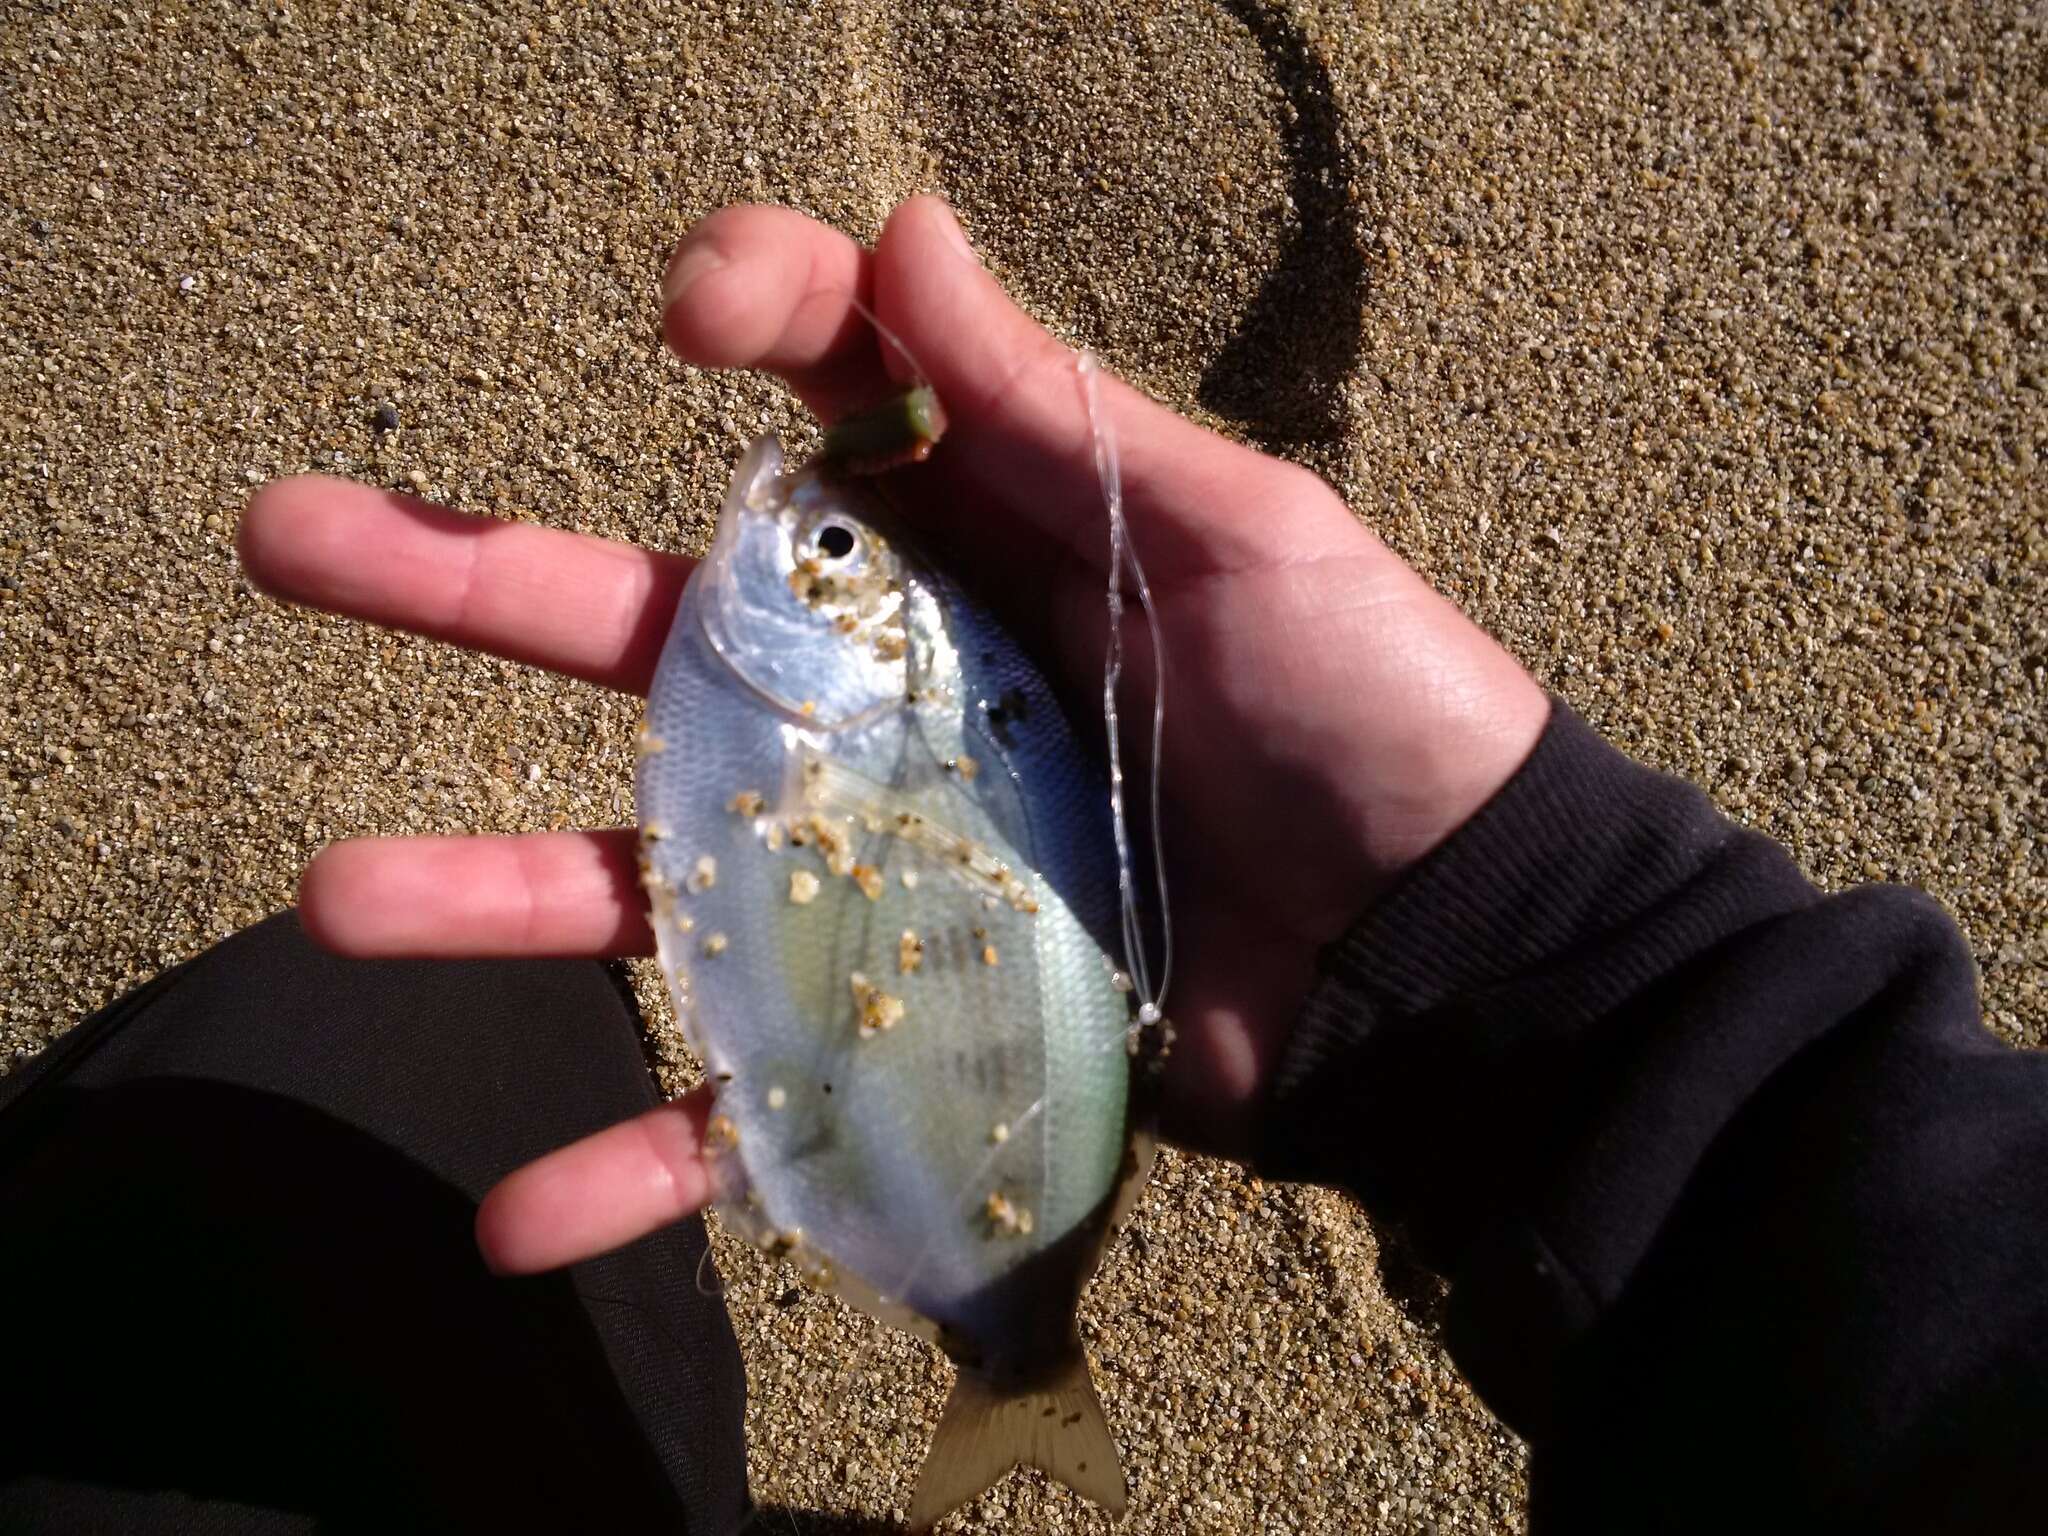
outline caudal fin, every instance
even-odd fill
[[[1118,1454],[1079,1345],[1053,1376],[1026,1389],[1010,1390],[964,1370],[959,1373],[924,1463],[909,1518],[912,1532],[924,1533],[949,1512],[981,1494],[1019,1464],[1035,1466],[1114,1515],[1124,1512],[1127,1490]]]

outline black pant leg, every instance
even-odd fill
[[[486,1273],[471,1240],[477,1199],[517,1164],[656,1103],[629,994],[602,965],[580,962],[356,962],[315,950],[288,913],[240,934],[87,1020],[0,1086],[0,1530],[214,1531],[449,1529],[728,1532],[744,1515],[743,1381],[736,1345],[710,1276],[701,1221],[680,1224],[565,1274],[507,1281]]]

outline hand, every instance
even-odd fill
[[[1320,478],[1202,430],[1107,378],[1102,399],[1120,445],[1127,511],[1163,627],[1170,685],[1163,761],[1165,837],[1176,923],[1166,1130],[1205,1150],[1244,1152],[1253,1142],[1266,1080],[1313,978],[1316,950],[1339,935],[1388,881],[1459,827],[1526,758],[1548,717],[1546,695],[1520,667],[1370,535]],[[937,558],[993,602],[1072,694],[1077,722],[1099,717],[1107,530],[1073,355],[1014,306],[977,261],[945,206],[920,198],[896,210],[873,252],[789,210],[729,207],[694,228],[669,265],[664,330],[675,351],[697,365],[772,369],[826,421],[885,399],[911,373],[852,306],[857,294],[908,347],[945,404],[952,428],[930,462],[898,477],[899,499]],[[692,561],[557,531],[477,519],[341,481],[307,477],[263,487],[250,504],[239,545],[251,579],[273,594],[644,693]],[[300,897],[307,931],[334,950],[358,956],[615,955],[652,952],[629,829],[507,838],[363,839],[326,848],[307,870]],[[507,1177],[479,1212],[479,1243],[496,1268],[524,1272],[579,1260],[692,1212],[709,1196],[699,1151],[705,1108],[698,1094],[555,1153]],[[1142,643],[1130,682],[1150,686]]]

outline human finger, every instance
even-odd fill
[[[652,953],[653,941],[637,876],[636,837],[631,829],[504,836],[361,838],[332,844],[315,856],[302,877],[299,897],[303,924],[316,942],[339,953],[360,957],[620,956]]]
[[[585,535],[465,514],[353,482],[321,476],[303,476],[270,483],[254,493],[238,533],[239,556],[254,585],[270,595],[439,639],[644,695],[693,561]]]
[[[711,1095],[701,1088],[681,1099],[568,1145],[514,1171],[486,1194],[474,1224],[478,1247],[490,1269],[499,1274],[528,1274],[549,1270],[602,1254],[700,1210],[712,1198],[712,1179],[703,1157]]]
[[[859,308],[870,303],[872,257],[852,239],[793,210],[774,206],[742,205],[718,210],[691,229],[670,260],[663,282],[663,331],[670,345],[685,361],[708,368],[758,368],[779,374],[816,414],[827,422],[886,397],[892,387],[871,325]]]
[[[1106,557],[1103,515],[1086,402],[1074,354],[1017,306],[974,254],[951,211],[938,199],[920,196],[896,209],[876,246],[874,281],[879,314],[898,333],[945,404],[952,429],[933,462],[1098,562]],[[1109,375],[1099,374],[1098,401],[1119,452],[1125,504],[1142,557],[1155,576],[1171,579],[1277,563],[1363,536],[1332,490],[1311,473],[1202,429]]]

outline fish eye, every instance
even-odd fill
[[[857,542],[855,534],[845,526],[835,523],[826,523],[817,530],[814,536],[814,543],[820,557],[827,560],[836,561],[843,560],[853,553]]]

